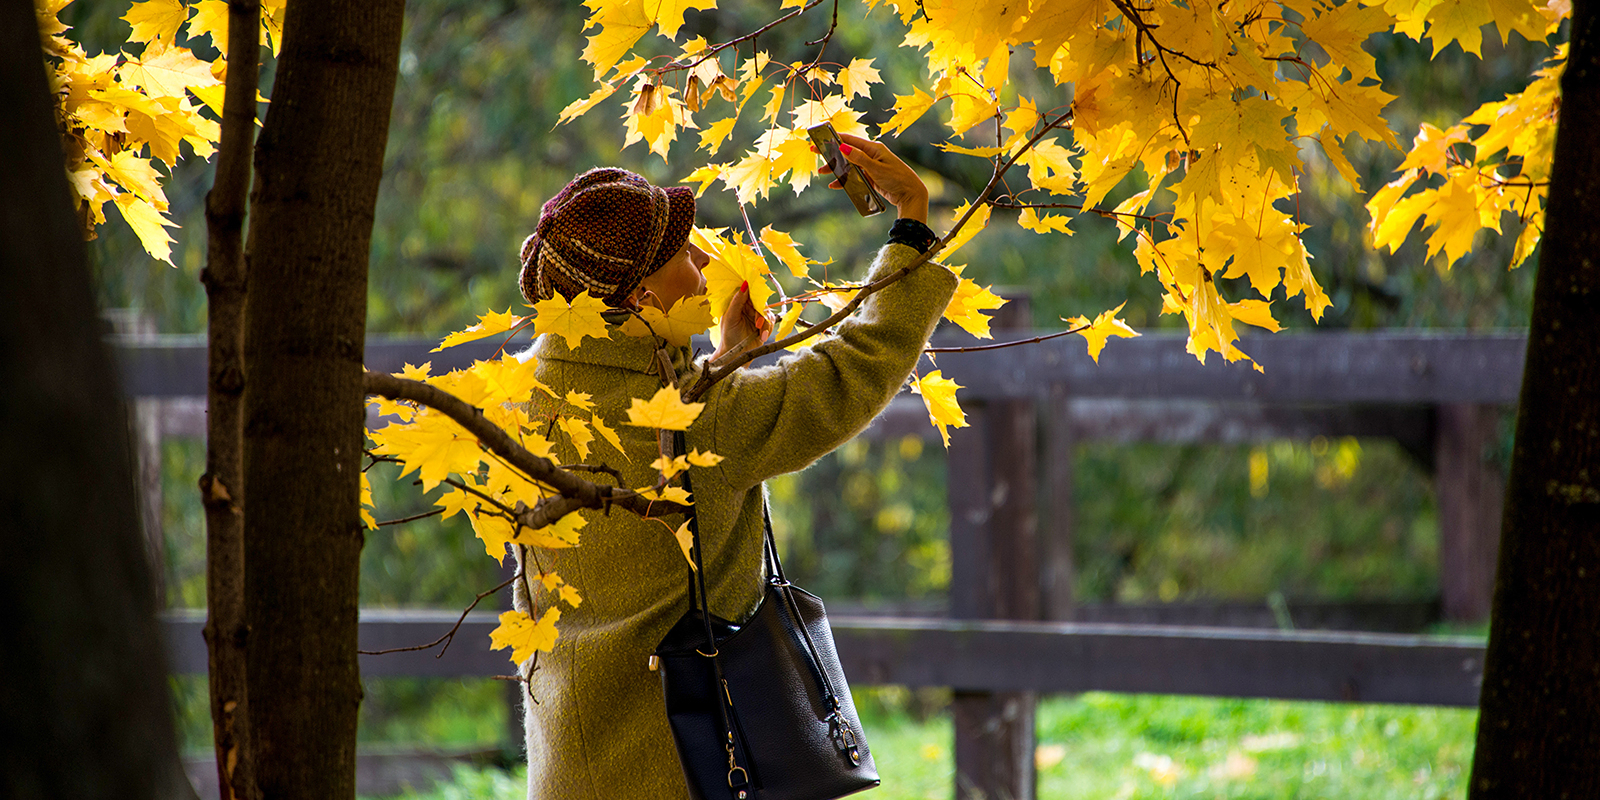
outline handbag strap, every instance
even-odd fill
[[[808,666],[818,690],[831,715],[838,715],[841,705],[831,681],[821,666],[822,660],[791,591],[791,586],[784,576],[772,526],[770,510],[763,496],[763,549],[770,582],[781,594],[806,650]],[[700,651],[701,655],[714,658],[718,652],[712,627],[708,593],[706,587],[702,544],[699,531],[697,514],[691,508],[688,521],[691,534],[691,553],[694,566],[689,581],[689,602],[691,611],[701,608],[707,649]],[[679,430],[674,436],[675,455],[687,452],[685,434]],[[684,489],[694,498],[689,469],[683,472]],[[717,673],[720,682],[721,676],[719,663]]]

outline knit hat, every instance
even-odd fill
[[[617,308],[643,278],[656,271],[679,252],[687,240],[694,220],[695,202],[693,190],[687,187],[658,188],[631,171],[618,168],[597,168],[579,175],[544,205],[534,233],[525,240],[521,249],[520,289],[529,304],[560,294],[569,301],[585,290]]]

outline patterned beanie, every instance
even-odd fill
[[[598,168],[578,175],[543,206],[535,231],[521,247],[520,289],[529,304],[560,294],[569,301],[584,291],[617,308],[644,278],[657,270],[678,253],[688,238],[694,221],[695,201],[693,190],[687,187],[658,188],[631,171],[618,168]]]

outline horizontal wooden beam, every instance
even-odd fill
[[[1112,340],[1096,364],[1087,356],[1082,342],[1073,337],[987,352],[942,354],[938,360],[943,373],[968,388],[964,395],[975,399],[1040,395],[1053,383],[1065,384],[1069,395],[1078,398],[1155,398],[1283,404],[1315,403],[1431,404],[1445,402],[1516,403],[1527,339],[1520,333],[1384,333],[1283,334],[1245,338],[1239,345],[1266,369],[1258,374],[1245,363],[1228,364],[1212,353],[1204,366],[1186,352],[1184,336],[1154,332],[1138,338]],[[204,396],[206,345],[200,336],[111,337],[128,395],[146,397]],[[398,371],[404,363],[432,362],[435,375],[494,355],[501,343],[497,336],[432,353],[438,337],[374,337],[367,342],[367,367],[377,371]],[[941,334],[934,339],[938,346],[961,346],[976,343],[965,334]],[[997,342],[1030,337],[1030,331],[997,331]],[[521,339],[512,349],[526,347]]]
[[[858,685],[888,684],[949,687],[968,690],[1062,692],[1098,691],[1458,706],[1475,706],[1482,667],[1483,644],[1471,639],[1388,634],[1316,632],[1103,624],[1080,624],[857,617],[837,617],[831,623],[846,673]],[[506,652],[487,649],[489,633],[497,623],[493,613],[473,613],[462,626],[452,647],[439,658],[437,650],[362,656],[361,670],[368,677],[415,676],[447,677],[508,675],[514,672]],[[456,612],[365,610],[360,627],[361,648],[371,650],[417,645],[438,638],[457,620]],[[201,613],[176,613],[165,618],[171,668],[178,673],[200,673],[207,668]]]
[[[1522,333],[1459,333],[1377,332],[1284,334],[1244,338],[1237,345],[1265,369],[1257,373],[1247,362],[1227,363],[1212,352],[1203,365],[1187,352],[1185,336],[1161,333],[1110,341],[1096,363],[1087,356],[1083,343],[1073,336],[999,351],[942,354],[938,360],[944,374],[967,387],[972,397],[1035,395],[1054,382],[1064,384],[1070,397],[1191,399],[1269,403],[1368,403],[1429,404],[1443,402],[1516,403],[1527,339]],[[1036,332],[998,331],[996,341],[1020,340]]]

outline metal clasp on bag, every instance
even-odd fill
[[[837,711],[833,711],[827,719],[830,729],[830,737],[839,751],[847,756],[851,762],[852,766],[860,766],[860,757],[857,739],[853,731]]]
[[[747,786],[749,781],[748,773],[744,768],[737,765],[735,758],[735,747],[731,730],[727,737],[727,742],[725,746],[728,756],[729,770],[727,779],[730,789],[734,791],[737,800],[745,800],[748,796]]]

